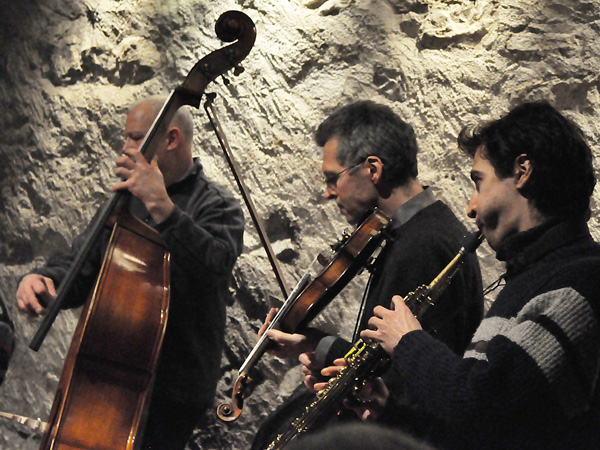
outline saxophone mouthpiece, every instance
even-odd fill
[[[466,242],[463,247],[465,253],[471,253],[475,251],[483,241],[484,239],[483,233],[479,229],[479,231],[473,233],[467,238]]]

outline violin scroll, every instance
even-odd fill
[[[222,403],[217,407],[217,415],[222,421],[229,422],[236,420],[240,415],[242,411],[244,398],[247,396],[245,391],[251,381],[250,377],[246,375],[240,375],[235,382],[230,402]]]

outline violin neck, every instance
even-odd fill
[[[249,372],[267,349],[270,342],[268,339],[266,332],[272,329],[278,329],[281,322],[286,316],[289,311],[300,294],[310,282],[312,277],[309,272],[306,272],[294,288],[269,325],[240,368],[238,372],[240,376],[249,374]]]

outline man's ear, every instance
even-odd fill
[[[515,159],[514,170],[515,181],[517,189],[521,190],[525,188],[531,177],[534,169],[532,162],[527,154],[521,154]]]
[[[181,132],[179,128],[175,127],[171,127],[167,132],[167,150],[172,150],[176,148],[180,145],[181,139]]]
[[[370,177],[374,184],[378,184],[381,182],[383,173],[383,167],[384,165],[382,160],[377,156],[371,156],[367,157],[366,161],[366,165],[369,171]]]

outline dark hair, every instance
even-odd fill
[[[467,127],[462,129],[458,138],[459,147],[473,157],[478,147],[483,146],[483,153],[493,166],[498,177],[503,178],[512,176],[516,158],[522,154],[528,155],[533,167],[532,175],[523,192],[524,196],[531,200],[536,208],[547,217],[589,217],[590,199],[596,182],[593,167],[591,150],[585,142],[581,130],[571,121],[566,118],[546,101],[524,103],[511,110],[506,116],[478,127]]]
[[[405,184],[409,178],[414,178],[418,175],[417,158],[418,148],[414,131],[410,125],[400,119],[389,107],[369,101],[362,101],[340,108],[331,115],[318,127],[315,137],[317,145],[321,146],[334,137],[338,138],[337,160],[347,167],[357,164],[364,160],[369,156],[377,156],[384,162],[383,180],[394,187]]]

